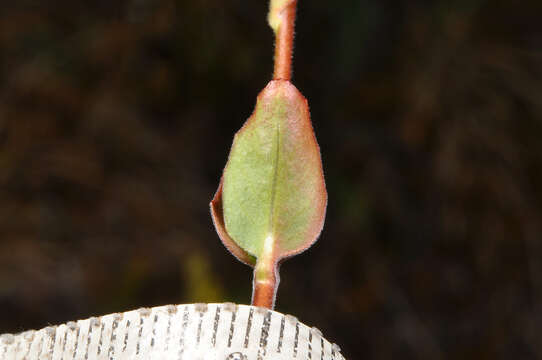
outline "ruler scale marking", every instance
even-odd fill
[[[228,303],[226,304],[202,304],[159,307],[103,316],[42,329],[34,332],[29,331],[15,335],[4,335],[0,337],[0,360],[172,360],[227,360],[344,360],[338,347],[327,341],[316,328],[311,328],[298,321],[294,316],[282,314],[263,308]]]

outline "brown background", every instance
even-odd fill
[[[510,1],[300,0],[293,81],[309,100],[314,126],[321,147],[329,195],[328,216],[321,238],[313,248],[282,266],[277,310],[293,314],[342,346],[347,359],[542,359],[542,141],[542,3],[538,0]],[[13,332],[106,313],[172,303],[230,301],[246,303],[250,300],[251,270],[226,253],[212,227],[207,206],[217,186],[233,135],[252,111],[257,93],[264,87],[272,72],[272,33],[265,23],[267,1],[141,0],[43,1],[19,0],[0,3],[0,332]]]

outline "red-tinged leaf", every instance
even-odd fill
[[[327,199],[319,148],[312,128],[307,100],[288,80],[272,80],[259,95],[254,112],[235,137],[219,188],[211,204],[212,217],[219,236],[225,245],[239,260],[255,267],[255,283],[268,282],[270,278],[278,278],[276,271],[279,262],[308,248],[318,237],[323,226]]]
[[[258,258],[265,252],[264,245],[266,239],[272,238],[273,257],[279,259],[296,254],[306,249],[315,241],[323,226],[327,198],[319,150],[312,128],[307,101],[289,81],[274,80],[258,96],[255,112],[236,135],[220,186],[211,204],[215,226],[225,244],[243,262],[254,264],[250,256]]]

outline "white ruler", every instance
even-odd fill
[[[309,360],[344,360],[339,347],[323,338],[319,330],[300,323],[295,317],[257,307],[226,303],[222,304],[198,304],[172,305],[142,309],[71,322],[38,330],[33,330],[14,335],[8,334],[0,335],[0,360],[121,360],[128,359],[214,360]]]

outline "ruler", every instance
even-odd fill
[[[144,359],[199,360],[308,360],[344,360],[337,345],[326,340],[318,329],[304,325],[293,316],[257,307],[230,303],[216,304],[200,304],[170,305],[112,314],[15,334],[0,335],[0,360],[128,360]]]

